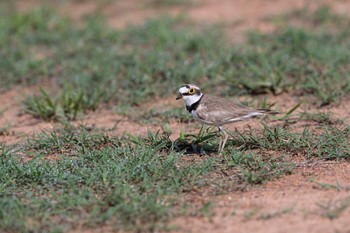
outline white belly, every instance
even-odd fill
[[[228,119],[224,122],[221,122],[221,124],[218,122],[214,123],[216,122],[207,121],[203,120],[204,119],[199,118],[195,110],[192,110],[191,113],[192,116],[198,121],[202,124],[210,125],[221,126],[223,125],[232,123],[241,121],[252,117],[264,115],[262,113],[256,112],[251,113],[247,115],[241,116],[243,117],[233,118]]]

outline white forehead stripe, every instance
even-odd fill
[[[184,87],[181,87],[179,90],[180,93],[187,93],[188,91],[188,87],[187,89],[184,85]]]

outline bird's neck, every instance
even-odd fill
[[[187,98],[185,100],[186,109],[191,113],[194,109],[195,111],[199,105],[201,100],[203,96],[203,94],[196,96],[190,96]]]

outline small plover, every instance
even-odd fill
[[[250,108],[230,100],[224,98],[203,94],[198,86],[191,84],[187,84],[179,88],[178,94],[176,99],[183,99],[185,103],[186,108],[196,120],[205,125],[217,126],[220,134],[221,135],[219,145],[218,152],[221,153],[225,145],[228,138],[228,134],[224,131],[223,125],[245,120],[253,117],[262,116],[266,114],[276,114],[279,112],[272,111],[269,109],[256,109]]]

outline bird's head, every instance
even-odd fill
[[[202,96],[203,95],[199,87],[195,85],[191,84],[185,84],[185,85],[179,88],[177,97],[176,98],[177,100],[182,98],[187,106],[191,106],[191,105],[199,100]]]

